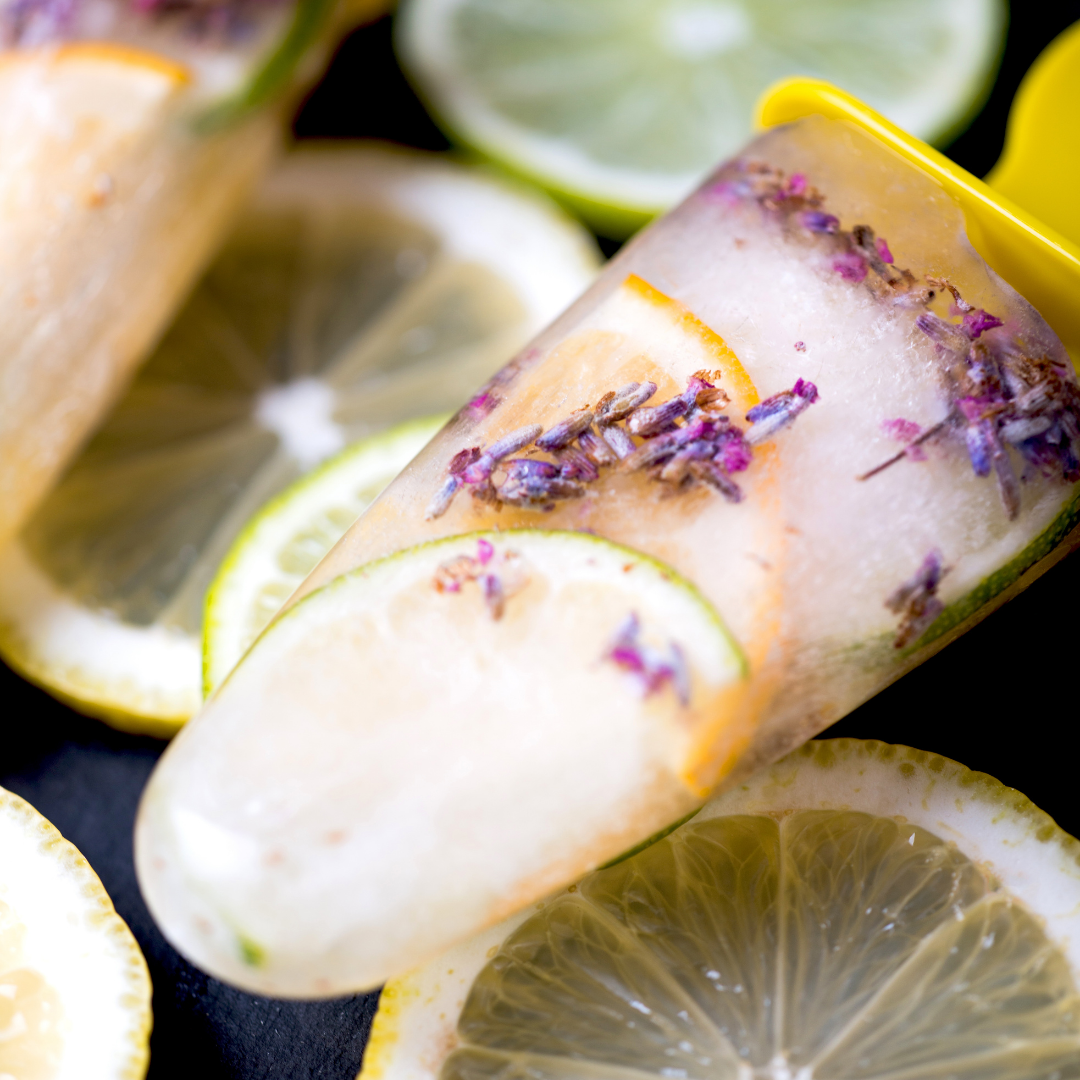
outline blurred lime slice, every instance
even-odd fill
[[[220,683],[300,583],[375,498],[449,419],[449,414],[406,422],[378,435],[354,443],[273,498],[248,522],[223,561],[207,593],[203,632],[203,689],[207,697]]]
[[[168,735],[199,706],[200,641],[204,596],[219,564],[245,523],[268,499],[344,446],[396,423],[453,409],[586,286],[598,267],[595,247],[584,232],[541,197],[431,155],[371,147],[298,150],[272,176],[122,401],[13,545],[0,554],[0,651],[10,665],[75,707],[127,729]]]
[[[753,105],[763,90],[778,78],[799,74],[822,77],[855,94],[910,132],[929,141],[942,141],[964,124],[988,88],[1000,51],[1007,12],[1000,0],[592,0],[402,0],[397,39],[402,60],[439,117],[466,142],[567,199],[606,232],[625,232],[684,197],[710,168],[737,151],[750,135]]]

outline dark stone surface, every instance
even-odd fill
[[[159,935],[138,893],[131,856],[131,831],[139,794],[163,746],[157,741],[122,735],[78,715],[0,667],[0,701],[6,701],[5,739],[0,744],[0,783],[28,799],[86,854],[146,953],[155,985],[151,1077],[247,1080],[350,1080],[357,1072],[375,1005],[375,994],[314,1003],[283,1002],[244,994],[203,975],[183,961]],[[1080,558],[1072,557],[969,635],[825,733],[901,742],[950,756],[1024,791],[1071,832],[1080,832],[1076,773],[1070,733],[1076,714],[1076,631],[1072,609],[1080,595]],[[390,48],[389,20],[384,20],[345,41],[324,84],[310,96],[295,124],[301,137],[374,136],[437,150],[447,146],[398,71]],[[950,150],[957,160],[980,175],[990,167],[1000,149],[1009,102],[1027,65],[1056,33],[1080,16],[1080,2],[1053,9],[1028,4],[1015,9],[1001,76],[985,110]]]

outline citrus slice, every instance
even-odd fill
[[[799,74],[822,77],[848,90],[917,136],[934,142],[957,130],[987,89],[1001,49],[1006,7],[998,0],[822,0],[794,5],[780,0],[603,0],[585,5],[569,0],[407,0],[401,5],[398,45],[404,63],[438,115],[466,142],[570,199],[603,228],[624,231],[681,200],[716,163],[737,152],[750,136],[753,105],[763,90],[778,78]]]
[[[379,148],[297,151],[272,177],[129,391],[14,544],[0,556],[0,649],[8,663],[78,708],[129,729],[170,734],[200,702],[200,638],[204,592],[241,526],[267,499],[346,444],[401,420],[424,417],[457,404],[586,285],[596,269],[596,252],[582,230],[542,199],[437,158]]]
[[[149,1058],[148,1040],[151,1026],[150,979],[140,949],[86,860],[54,827],[22,799],[0,787],[0,975],[0,1076],[28,1080],[137,1080],[145,1074]]]
[[[292,996],[332,995],[378,985],[390,972],[414,965],[486,922],[496,921],[538,888],[541,893],[691,809],[697,800],[676,778],[687,745],[745,679],[745,659],[713,608],[674,570],[630,549],[583,533],[512,530],[448,538],[396,554],[340,578],[276,618],[163,758],[144,796],[135,838],[141,887],[155,917],[175,946],[208,971],[255,992]]]
[[[1076,842],[1019,793],[947,759],[902,747],[844,739],[811,743],[710,803],[690,821],[634,856],[600,870],[385,988],[366,1053],[360,1080],[481,1080],[488,1077],[712,1077],[736,1080],[825,1080],[833,1078],[1028,1080],[1071,1077],[1080,1069],[1080,884]]]
[[[247,523],[220,567],[208,591],[203,629],[203,689],[206,696],[220,683],[301,582],[373,500],[444,424],[447,416],[402,423],[387,432],[358,441],[277,495]]]

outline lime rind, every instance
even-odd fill
[[[1031,541],[1015,556],[981,582],[962,598],[948,605],[922,636],[905,651],[905,655],[915,653],[964,624],[974,617],[987,605],[1003,593],[1041,560],[1053,553],[1080,523],[1080,494],[1073,497],[1064,510],[1050,524],[1046,529]]]
[[[203,693],[207,698],[223,678],[222,662],[217,654],[219,640],[225,627],[230,626],[237,616],[231,586],[243,572],[252,552],[261,549],[265,542],[263,535],[282,521],[294,517],[294,507],[299,500],[322,496],[324,487],[326,503],[343,490],[384,482],[384,487],[445,424],[449,417],[441,415],[406,422],[351,445],[323,463],[272,498],[245,525],[220,565],[206,594],[203,623]]]
[[[748,661],[741,647],[724,622],[720,614],[694,583],[660,560],[628,546],[592,534],[565,530],[522,529],[479,530],[423,542],[369,562],[342,574],[304,596],[300,601],[284,610],[275,621],[294,617],[310,601],[350,585],[353,581],[374,575],[384,567],[415,555],[431,553],[441,548],[460,547],[462,543],[483,540],[504,543],[518,538],[569,539],[576,543],[593,544],[606,553],[618,552],[639,565],[651,569],[656,576],[680,590],[693,599],[726,644],[738,678],[745,679],[749,673]]]
[[[945,757],[905,746],[845,738],[812,741],[706,804],[697,818],[744,813],[781,813],[790,809],[855,810],[917,824],[945,840],[956,842],[966,856],[988,868],[998,882],[1044,921],[1048,933],[1068,956],[1074,970],[1080,971],[1080,843],[1021,792]]]
[[[274,100],[289,85],[294,73],[308,52],[320,39],[329,25],[338,0],[297,0],[291,22],[284,36],[259,65],[239,90],[201,112],[194,120],[193,127],[202,134],[209,134],[236,123],[242,118]]]

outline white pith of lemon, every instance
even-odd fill
[[[28,1080],[139,1080],[146,1072],[151,1021],[149,976],[140,949],[85,858],[24,800],[0,788],[0,1076]]]
[[[844,739],[811,743],[713,801],[671,836],[508,919],[386,987],[365,1055],[361,1080],[427,1080],[472,1077],[730,1077],[734,1080],[815,1080],[862,1077],[1016,1080],[1073,1076],[1080,1067],[1080,1002],[1076,982],[1080,953],[1080,846],[1019,793],[947,759],[902,747]]]
[[[405,423],[352,445],[274,498],[248,522],[220,567],[208,593],[203,628],[203,690],[208,697],[300,583],[371,502],[445,423],[447,415]]]
[[[0,647],[8,663],[80,709],[129,729],[171,735],[200,702],[200,635],[204,592],[238,531],[266,500],[344,444],[401,420],[427,416],[457,404],[583,288],[596,270],[596,253],[585,233],[543,199],[432,156],[369,147],[349,150],[315,149],[296,152],[269,178],[252,208],[113,414],[14,544],[0,556]]]
[[[630,549],[581,533],[514,530],[448,538],[397,554],[342,577],[277,618],[165,754],[144,795],[136,832],[136,859],[143,893],[164,934],[199,966],[251,991],[289,996],[325,996],[373,986],[516,906],[514,896],[574,875],[697,804],[677,775],[688,745],[745,680],[745,661],[713,608],[675,571]],[[636,619],[643,656],[670,669],[650,685],[612,651],[628,619]]]
[[[616,227],[619,210],[630,220],[662,211],[686,195],[710,168],[739,150],[751,135],[753,105],[766,87],[779,78],[800,73],[825,78],[852,92],[919,137],[935,140],[956,129],[986,90],[1000,50],[1006,12],[1000,0],[907,0],[898,4],[873,0],[815,0],[794,5],[773,0],[605,0],[584,5],[571,0],[405,0],[400,9],[398,44],[403,61],[436,112],[464,140],[577,202],[601,224]]]

